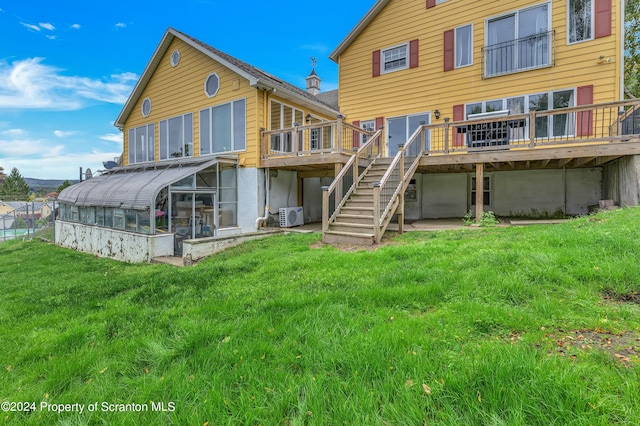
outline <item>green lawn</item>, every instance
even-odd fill
[[[627,209],[583,218],[560,225],[474,229],[393,236],[378,250],[345,252],[318,244],[319,234],[277,236],[237,246],[189,268],[125,264],[59,248],[39,240],[0,244],[0,402],[13,402],[0,413],[3,423],[34,425],[132,424],[221,425],[434,425],[637,425],[640,418],[640,209]],[[75,404],[65,408],[85,411],[56,414],[59,404]],[[26,403],[28,412],[15,412]]]

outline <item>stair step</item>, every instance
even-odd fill
[[[323,233],[322,241],[326,244],[345,244],[362,245],[369,246],[374,245],[375,242],[373,233],[369,235],[363,234],[355,234],[347,232],[335,231],[327,231]]]
[[[341,210],[341,214],[356,215],[367,215],[365,216],[373,215],[373,207],[362,207],[348,206],[344,206]]]
[[[345,206],[343,206],[343,210],[345,207],[352,208],[362,208],[373,207],[373,202],[372,200],[360,199],[349,199],[345,204]]]
[[[369,226],[373,226],[374,217],[371,215],[362,215],[354,214],[342,213],[337,215],[336,220],[343,223],[348,222],[348,223],[365,224]]]
[[[373,224],[368,224],[356,223],[348,221],[338,221],[329,223],[329,227],[339,227],[342,229],[347,228],[351,228],[354,230],[351,232],[356,232],[360,233],[362,231],[373,231]]]

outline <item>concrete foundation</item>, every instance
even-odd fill
[[[614,200],[615,204],[621,207],[632,206],[638,205],[640,200],[640,156],[627,156],[605,165],[603,174],[604,178],[604,199],[610,199]]]

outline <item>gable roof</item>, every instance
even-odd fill
[[[266,72],[206,44],[173,28],[168,28],[128,99],[115,123],[116,127],[123,128],[126,121],[160,63],[162,58],[169,48],[172,41],[177,38],[248,80],[251,86],[274,90],[281,97],[291,100],[329,115],[338,115],[339,111],[315,96]]]
[[[356,25],[330,55],[329,58],[338,64],[338,58],[360,34],[367,26],[389,2],[391,0],[378,0],[359,22]]]

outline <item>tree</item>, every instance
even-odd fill
[[[0,189],[0,199],[7,201],[27,201],[31,192],[29,186],[19,172],[17,168],[14,167],[4,181]]]
[[[640,0],[627,0],[625,14],[625,51],[624,74],[625,93],[627,97],[640,97]]]
[[[0,188],[4,182],[4,181],[6,178],[6,176],[4,172],[4,169],[1,165],[0,168]]]
[[[69,180],[65,180],[56,190],[57,193],[59,194],[66,188],[70,186],[71,186],[71,182]]]

